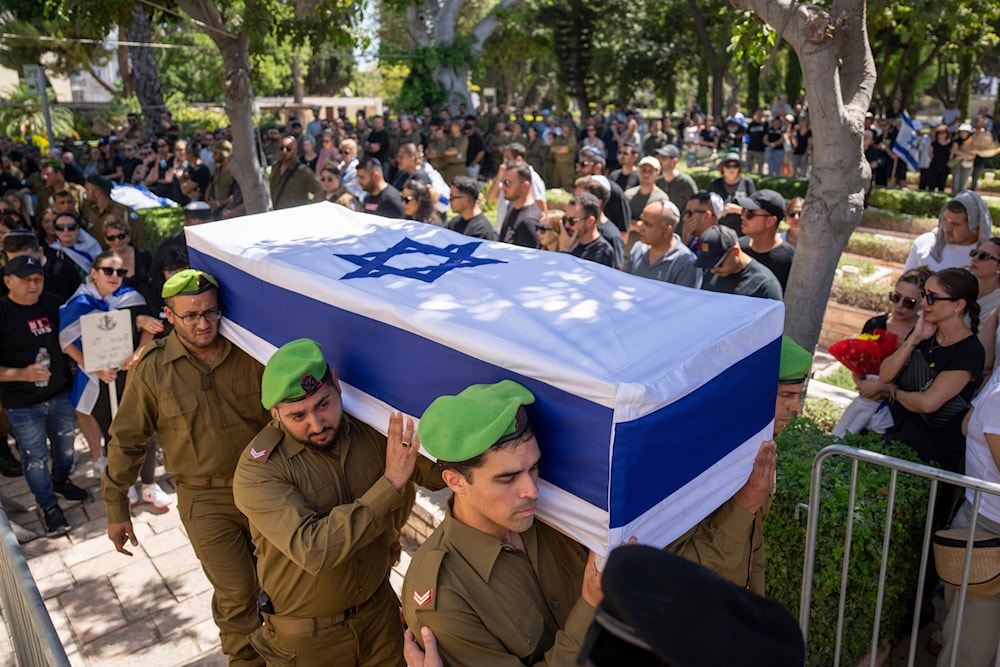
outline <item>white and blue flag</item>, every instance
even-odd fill
[[[919,129],[918,122],[911,119],[905,109],[901,118],[900,128],[892,147],[892,152],[900,159],[904,160],[910,169],[914,171],[919,171]]]
[[[282,344],[301,337],[317,339],[342,383],[346,410],[384,432],[391,409],[418,418],[436,396],[457,393],[470,385],[510,379],[525,385],[538,399],[527,409],[542,452],[538,516],[603,555],[631,535],[648,544],[665,545],[683,534],[730,497],[747,481],[760,442],[771,437],[784,311],[781,302],[700,291],[637,277],[570,256],[477,239],[423,223],[381,218],[323,203],[186,228],[191,264],[220,279],[224,334],[263,363]]]

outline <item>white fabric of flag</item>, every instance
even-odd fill
[[[905,161],[909,168],[914,171],[919,171],[919,139],[918,128],[914,126],[914,122],[909,116],[905,109],[901,118],[900,128],[892,147],[892,152],[899,158]]]
[[[771,437],[784,309],[780,302],[699,291],[636,277],[571,256],[471,238],[435,226],[356,213],[328,202],[186,228],[192,265],[220,279],[224,334],[263,363],[283,343],[302,337],[317,339],[343,384],[345,410],[384,432],[392,409],[417,418],[435,397],[458,393],[469,385],[510,379],[525,385],[537,398],[527,411],[542,452],[538,516],[603,555],[629,537],[661,546],[684,534],[744,485],[761,442]]]

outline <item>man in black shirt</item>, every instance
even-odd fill
[[[465,235],[492,241],[496,241],[496,234],[490,222],[483,213],[478,204],[479,190],[477,181],[470,177],[456,176],[453,180],[450,190],[450,206],[457,215],[446,223],[447,228]]]
[[[34,257],[43,265],[45,291],[60,298],[62,303],[66,301],[75,293],[81,282],[81,278],[73,263],[60,255],[56,250],[46,247],[43,253],[36,235],[29,230],[14,229],[4,238],[3,248],[9,259],[22,256]],[[5,283],[0,290],[0,294],[6,295],[8,291]]]
[[[611,172],[608,177],[610,181],[615,183],[624,191],[625,191],[639,184],[639,172],[636,166],[639,155],[634,147],[630,144],[625,143],[618,151],[618,159],[621,167]]]
[[[380,161],[372,157],[366,157],[357,167],[357,180],[362,189],[367,193],[363,203],[363,212],[390,218],[404,218],[404,211],[400,192],[385,181]]]
[[[771,270],[780,283],[783,293],[786,288],[795,251],[793,247],[783,241],[776,231],[778,223],[784,218],[785,204],[783,197],[774,190],[763,189],[749,196],[738,196],[737,203],[743,208],[741,222],[741,230],[744,235],[740,239],[740,246],[742,251]]]
[[[372,130],[368,135],[363,147],[366,156],[376,158],[382,167],[388,165],[390,154],[390,136],[384,125],[384,119],[381,115],[377,115],[372,118]],[[387,175],[383,170],[383,176]]]
[[[609,197],[605,202],[603,211],[606,217],[611,220],[621,233],[628,230],[631,218],[631,209],[622,189],[613,181],[609,181]],[[586,147],[579,151],[579,158],[576,164],[576,172],[579,177],[603,175],[606,165],[606,157],[593,148]]]
[[[527,164],[520,162],[508,162],[505,166],[504,176],[500,183],[504,196],[509,203],[507,212],[498,236],[498,240],[511,244],[534,248],[539,248],[537,229],[542,213],[531,194],[531,171]]]
[[[583,193],[572,198],[566,207],[559,239],[560,250],[581,258],[611,267],[615,267],[615,255],[610,243],[598,231],[597,226],[601,213],[601,201],[590,193]]]
[[[747,154],[748,172],[756,174],[763,174],[763,169],[765,158],[765,137],[769,126],[764,119],[763,109],[758,106],[754,111],[747,130]]]
[[[13,432],[19,447],[25,478],[43,515],[47,536],[64,535],[70,528],[58,503],[57,495],[75,504],[89,498],[89,494],[68,480],[73,461],[75,415],[70,396],[71,376],[68,362],[59,345],[59,298],[43,292],[44,274],[42,264],[35,257],[16,257],[4,267],[4,282],[10,293],[0,300],[0,399],[6,408]],[[46,434],[52,438],[52,471],[50,477]],[[43,347],[48,353],[47,365],[40,353]]]

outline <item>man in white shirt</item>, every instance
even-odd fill
[[[937,229],[920,235],[914,242],[904,267],[904,271],[924,265],[936,272],[945,268],[962,267],[969,265],[969,252],[992,236],[992,224],[989,211],[980,196],[974,192],[967,190],[960,193],[946,203],[939,216],[939,225]]]

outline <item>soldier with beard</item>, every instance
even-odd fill
[[[323,665],[402,665],[402,629],[397,598],[389,585],[388,572],[398,553],[398,529],[405,521],[416,492],[411,481],[422,460],[416,479],[441,489],[440,475],[431,472],[426,459],[420,459],[412,421],[395,412],[389,421],[387,437],[344,412],[338,379],[325,360],[318,342],[301,338],[282,346],[268,361],[262,378],[261,401],[273,418],[248,445],[237,466],[233,488],[236,505],[248,518],[257,560],[263,624],[249,639],[268,664]]]

